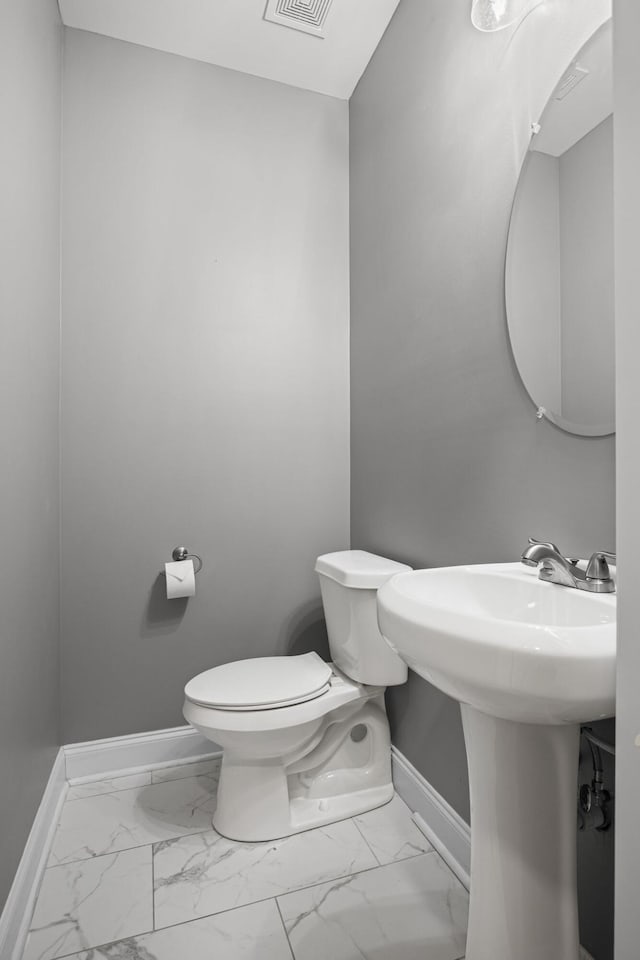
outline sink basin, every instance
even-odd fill
[[[411,668],[452,697],[496,717],[532,723],[578,723],[613,715],[615,707],[616,595],[593,594],[538,580],[537,571],[516,563],[438,568],[399,574],[378,591],[378,613],[381,633]]]
[[[514,563],[439,568],[398,574],[378,590],[378,619],[382,635],[411,669],[460,702],[469,771],[471,810],[470,908],[465,960],[579,960],[576,852],[576,802],[580,722],[613,715],[615,708],[616,595],[593,594],[539,580],[536,570]]]

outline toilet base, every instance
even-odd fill
[[[358,815],[389,802],[393,795],[389,729],[382,694],[376,694],[370,699],[349,704],[327,716],[323,726],[295,756],[248,759],[227,748],[224,752],[218,789],[217,808],[212,821],[216,831],[229,839],[252,842],[273,840]]]
[[[261,822],[239,823],[237,815],[228,819],[218,808],[213,818],[213,827],[221,835],[231,840],[246,842],[262,842],[278,839],[359,815],[386,804],[393,798],[394,792],[393,783],[319,800],[297,798],[291,801],[289,808],[290,816],[286,824],[270,826]]]

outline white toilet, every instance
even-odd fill
[[[319,556],[315,568],[319,576],[333,664],[326,663],[316,654],[250,659],[219,666],[194,677],[185,687],[184,716],[189,723],[224,750],[213,825],[220,834],[239,841],[271,840],[352,816],[386,803],[393,796],[389,729],[384,702],[384,688],[406,682],[407,667],[382,638],[377,625],[376,592],[390,577],[411,568],[357,549]]]

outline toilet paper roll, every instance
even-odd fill
[[[189,559],[188,560],[178,561],[165,563],[165,567],[167,594],[167,599],[172,599],[190,597],[195,595],[195,574],[193,560]]]

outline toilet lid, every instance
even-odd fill
[[[208,670],[192,679],[185,687],[185,696],[191,701],[201,705],[228,710],[252,710],[269,709],[297,704],[320,696],[328,690],[332,669],[315,652],[297,656],[258,658],[233,662]]]

